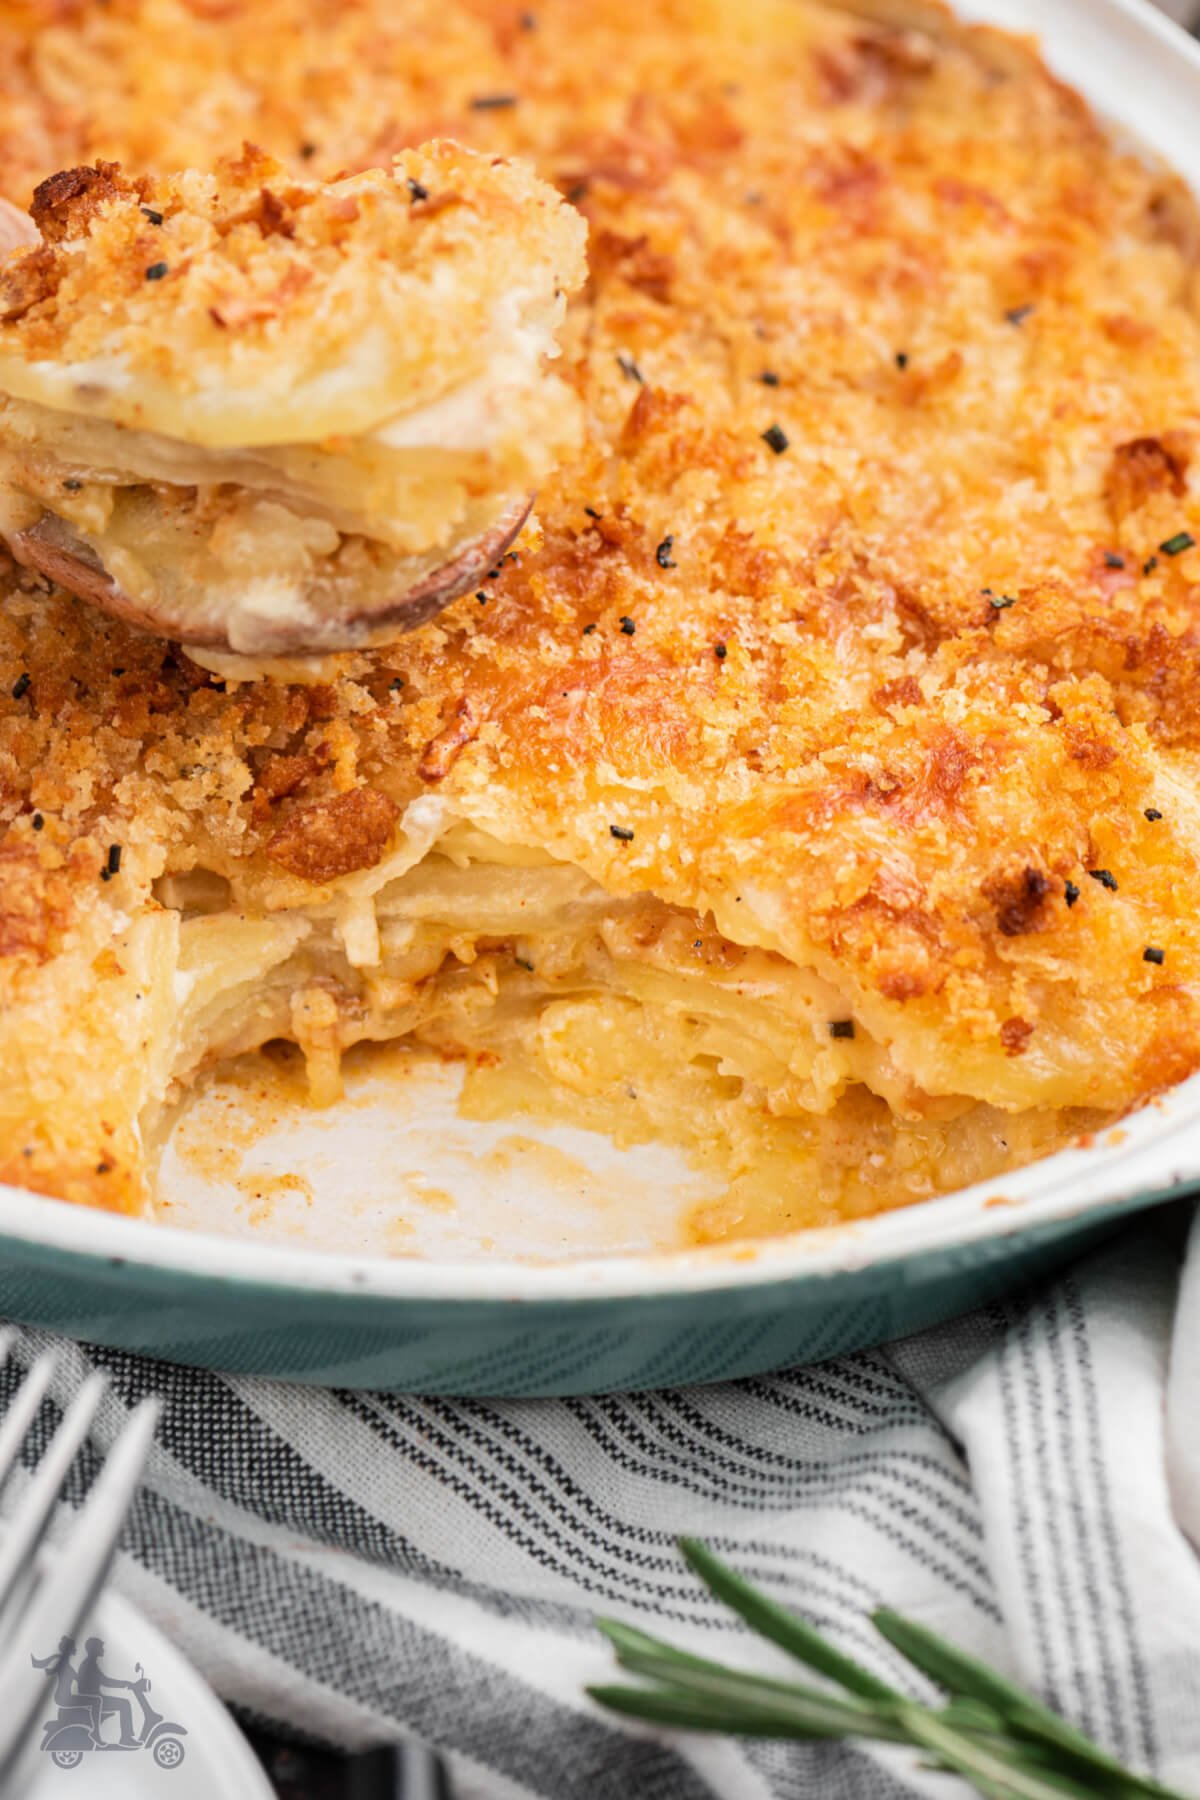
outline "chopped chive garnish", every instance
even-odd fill
[[[853,1019],[842,1019],[829,1021],[829,1034],[832,1039],[853,1039],[855,1035],[855,1027]]]
[[[630,636],[634,635],[636,628],[635,620],[628,616],[622,616],[620,620],[620,628],[622,633]]]
[[[1148,963],[1160,966],[1165,962],[1165,952],[1162,948],[1151,946],[1146,946],[1143,952],[1143,960]]]
[[[618,353],[616,359],[623,374],[629,379],[639,384],[644,384],[644,377],[637,363],[634,358],[624,353]]]
[[[671,569],[677,566],[672,556],[674,538],[672,534],[667,534],[657,546],[655,554],[658,566],[665,570]]]
[[[139,208],[151,224],[157,227],[163,226],[164,221],[164,216],[162,212],[147,206],[143,205]]]
[[[1104,558],[1105,565],[1110,569],[1124,569],[1126,565],[1124,557],[1115,553],[1107,552]]]
[[[1035,310],[1033,304],[1025,304],[1007,310],[1004,315],[1007,322],[1014,326],[1020,326]]]
[[[789,440],[781,427],[776,423],[760,434],[762,438],[776,455],[782,454],[789,446]]]
[[[1096,881],[1107,890],[1115,892],[1118,888],[1117,880],[1110,870],[1102,869],[1091,869],[1087,871],[1089,877]]]
[[[610,823],[610,832],[613,838],[622,842],[632,841],[634,836],[634,829]]]
[[[479,95],[471,99],[470,106],[472,110],[481,111],[488,111],[508,109],[516,106],[519,97],[514,94]]]
[[[31,675],[26,671],[20,674],[12,688],[11,692],[13,700],[19,700],[24,696],[31,686]]]
[[[1174,557],[1194,547],[1196,540],[1186,531],[1180,531],[1160,544],[1159,548],[1162,553],[1168,556]]]
[[[158,281],[165,277],[169,271],[169,266],[164,260],[153,264],[145,269],[145,279],[151,281]]]

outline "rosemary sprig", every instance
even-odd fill
[[[683,1729],[758,1737],[808,1740],[853,1738],[905,1744],[924,1751],[933,1767],[962,1776],[987,1800],[1188,1800],[1183,1795],[1128,1770],[1078,1730],[999,1673],[954,1647],[929,1629],[885,1608],[871,1614],[873,1625],[890,1644],[950,1697],[938,1708],[917,1703],[844,1654],[805,1621],[746,1582],[697,1540],[680,1539],[682,1554],[708,1588],[758,1633],[837,1687],[807,1685],[739,1670],[690,1654],[633,1627],[602,1618],[597,1623],[614,1648],[619,1664],[651,1685],[600,1685],[587,1690],[596,1701],[630,1716]]]

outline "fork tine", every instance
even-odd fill
[[[6,1638],[15,1590],[32,1574],[34,1556],[46,1532],[70,1466],[87,1435],[108,1385],[107,1376],[94,1372],[82,1385],[41,1459],[26,1492],[6,1528],[0,1547],[0,1642]]]
[[[42,1689],[34,1687],[25,1703],[13,1705],[12,1696],[25,1693],[31,1647],[73,1634],[89,1612],[101,1588],[152,1443],[160,1411],[160,1401],[150,1398],[138,1403],[109,1454],[102,1471],[74,1523],[67,1540],[44,1574],[0,1657],[0,1692],[6,1696],[6,1707],[0,1711],[0,1783],[5,1780],[37,1713],[46,1703]]]
[[[6,1479],[17,1459],[21,1445],[52,1380],[56,1364],[55,1353],[47,1351],[40,1356],[30,1369],[0,1425],[0,1484]],[[5,1357],[12,1341],[11,1333],[5,1333],[0,1349],[0,1358]]]

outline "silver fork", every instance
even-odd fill
[[[86,1438],[108,1386],[108,1378],[95,1372],[84,1382],[46,1448],[26,1492],[0,1535],[0,1691],[7,1699],[0,1713],[0,1796],[16,1791],[9,1784],[37,1717],[46,1704],[44,1691],[28,1682],[29,1646],[73,1635],[90,1610],[102,1586],[152,1442],[161,1405],[152,1398],[138,1403],[113,1445],[104,1466],[64,1540],[42,1570],[36,1561],[69,1469]],[[47,1351],[35,1361],[0,1424],[0,1488],[15,1467],[24,1438],[53,1380],[56,1354]],[[0,1364],[7,1358],[14,1334],[0,1331]]]

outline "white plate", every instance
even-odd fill
[[[159,1729],[158,1740],[178,1747],[165,1752],[166,1764],[154,1761],[153,1749],[89,1751],[72,1767],[57,1767],[51,1753],[40,1749],[44,1723],[57,1718],[52,1678],[30,1667],[28,1682],[44,1689],[46,1703],[39,1716],[38,1743],[31,1748],[13,1792],[25,1800],[275,1800],[261,1765],[217,1698],[168,1640],[119,1594],[104,1594],[89,1625],[77,1632],[78,1651],[71,1661],[77,1669],[88,1637],[100,1637],[105,1646],[100,1665],[109,1676],[137,1680],[139,1663],[152,1684],[146,1699],[166,1724],[174,1723],[183,1729],[177,1734]],[[56,1644],[29,1644],[30,1655],[42,1658],[56,1652]],[[143,1723],[139,1700],[129,1695],[136,1731]],[[102,1729],[105,1738],[117,1737],[117,1719],[109,1718]]]

